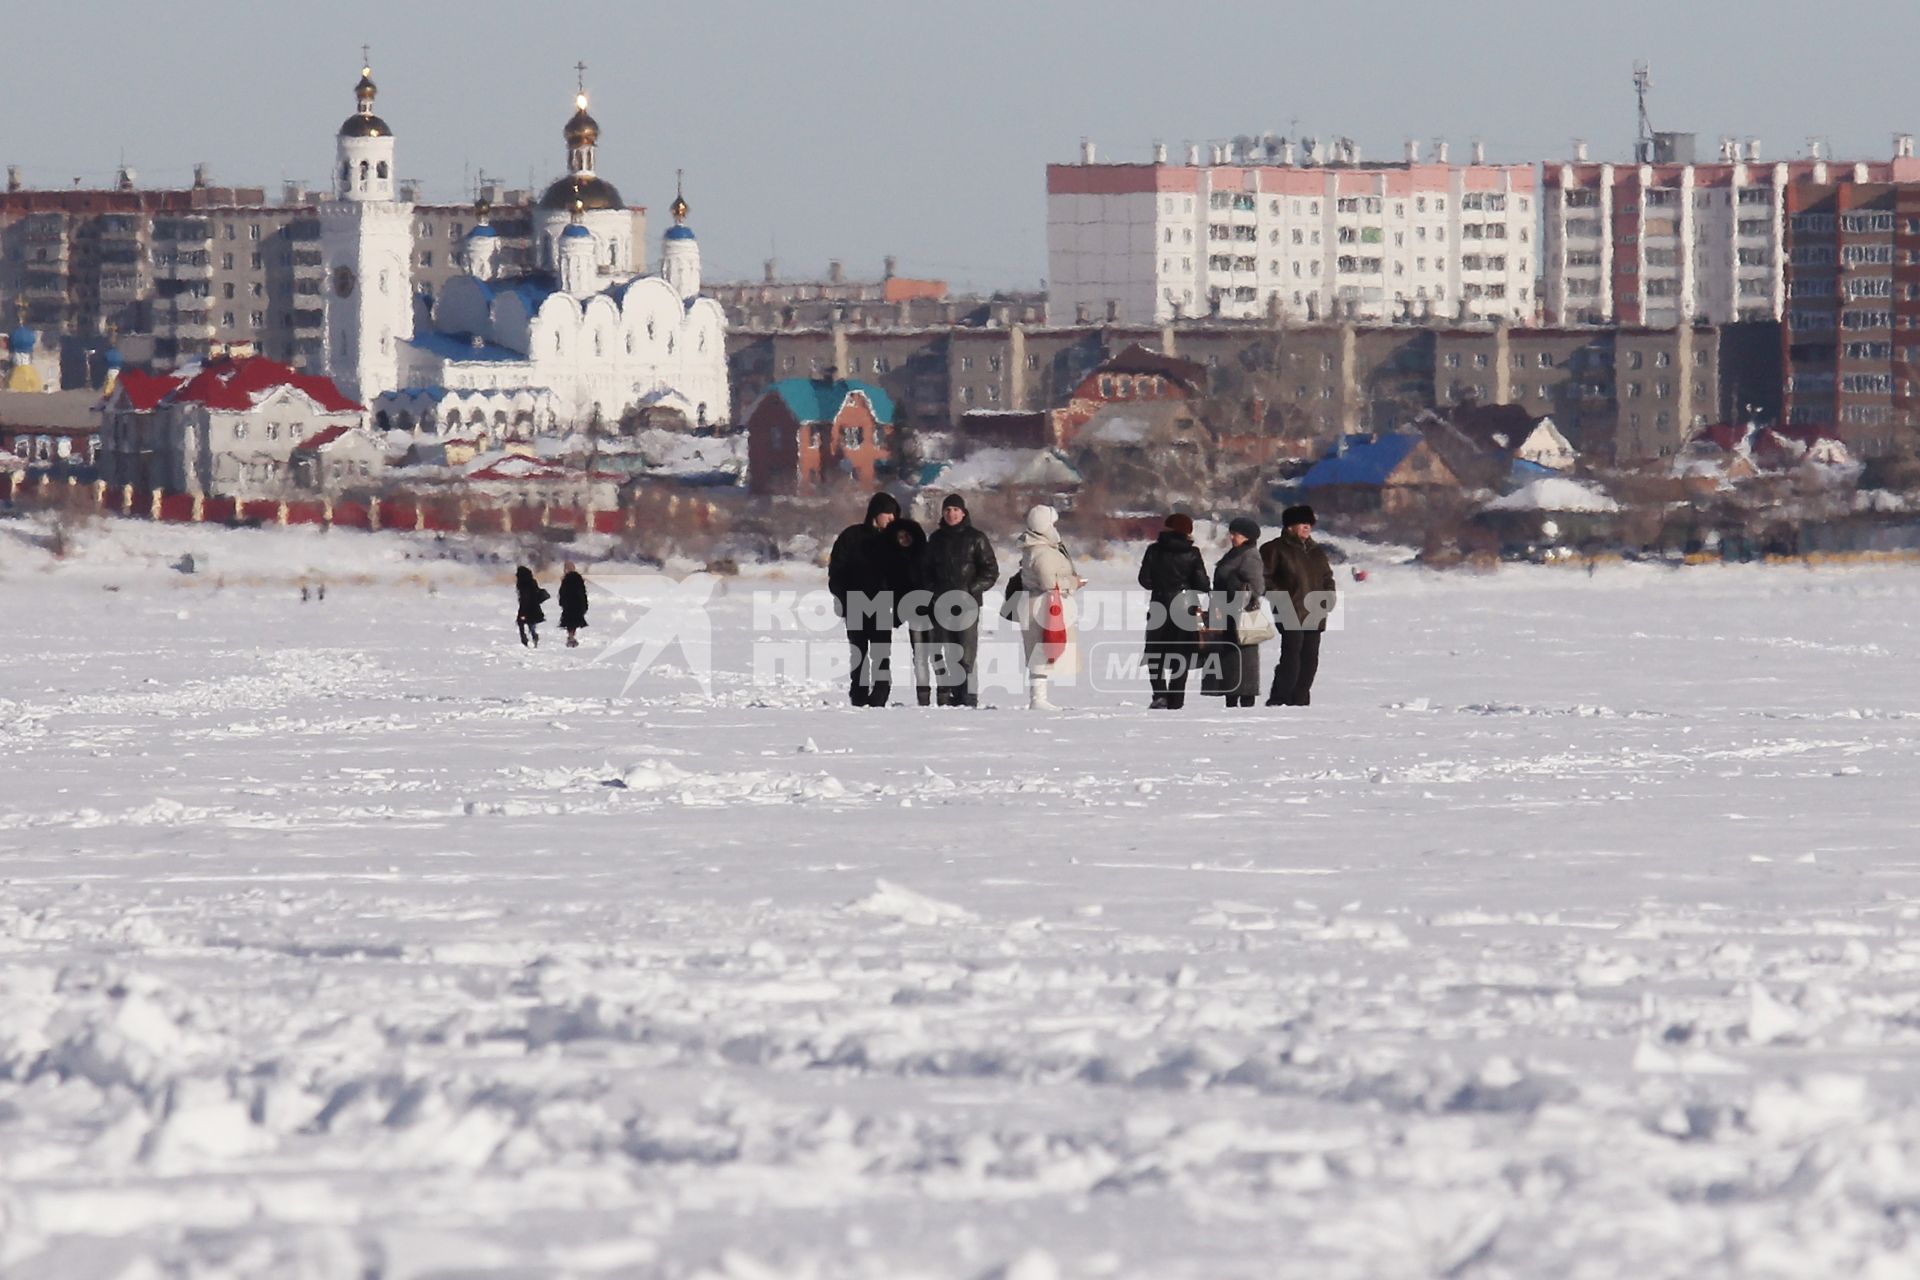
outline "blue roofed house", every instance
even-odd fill
[[[1416,434],[1343,435],[1332,451],[1315,463],[1300,480],[1300,488],[1307,501],[1334,510],[1355,511],[1372,510],[1397,511],[1415,507],[1438,496],[1459,492],[1459,480],[1426,441]]]
[[[866,488],[876,487],[894,472],[895,406],[885,389],[860,380],[793,378],[776,382],[749,407],[746,418],[748,438],[748,487],[754,494],[807,496],[841,480]]]

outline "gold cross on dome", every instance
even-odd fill
[[[588,65],[583,61],[575,63],[575,69],[577,73],[577,91],[584,94],[584,75]]]

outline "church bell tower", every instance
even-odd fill
[[[399,386],[400,345],[412,337],[413,316],[411,274],[413,205],[396,200],[395,145],[391,128],[372,110],[377,89],[365,64],[355,91],[357,107],[338,130],[331,198],[320,203],[322,261],[325,266],[325,370],[345,393],[371,408],[374,397]]]

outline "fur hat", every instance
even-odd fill
[[[1313,508],[1309,505],[1301,504],[1288,507],[1284,510],[1281,520],[1281,526],[1288,527],[1302,523],[1312,526],[1317,525],[1317,520]]]
[[[1191,517],[1184,513],[1175,512],[1167,517],[1164,525],[1165,529],[1190,538],[1194,531],[1194,523]]]
[[[957,493],[953,493],[946,496],[942,503],[942,510],[958,508],[963,511],[967,511],[967,505],[963,496]]]
[[[1237,534],[1246,538],[1251,542],[1257,542],[1261,534],[1261,528],[1258,521],[1246,516],[1239,516],[1230,521],[1228,528],[1229,534]]]

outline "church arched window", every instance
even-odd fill
[[[359,178],[363,184],[367,179],[369,171],[368,161],[362,160],[359,165]]]
[[[383,180],[389,178],[389,167],[386,161],[379,161],[376,167],[376,173],[377,177]]]
[[[352,166],[350,161],[343,161],[341,166],[340,177],[343,187],[343,189],[351,184],[352,176]]]
[[[594,353],[597,358],[603,355],[603,345],[602,336],[598,331],[594,335]]]
[[[634,343],[632,334],[628,333],[625,338],[625,350],[628,355],[632,355],[634,351]]]
[[[655,339],[655,327],[653,319],[648,319],[646,327],[647,337],[650,342]]]
[[[556,353],[560,352],[562,348],[562,342],[560,333],[556,330],[554,337],[554,349]]]

